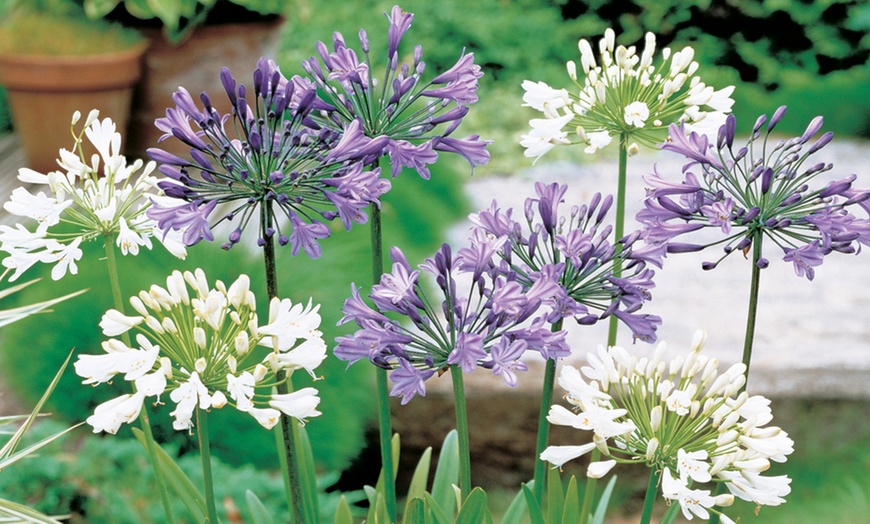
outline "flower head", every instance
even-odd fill
[[[413,168],[426,180],[430,177],[429,166],[438,160],[438,152],[456,153],[466,159],[472,168],[488,163],[489,155],[485,148],[488,143],[474,134],[459,140],[451,136],[469,110],[469,105],[477,101],[478,80],[483,74],[474,62],[474,56],[463,52],[453,67],[429,80],[424,80],[426,65],[422,60],[422,46],[414,47],[413,63],[399,63],[399,50],[402,38],[411,26],[414,16],[395,5],[387,16],[389,23],[384,75],[378,74],[372,65],[368,36],[363,29],[359,34],[362,56],[350,48],[340,33],[334,33],[331,53],[325,43],[317,42],[318,57],[312,57],[302,64],[323,97],[326,108],[310,117],[326,129],[340,129],[357,119],[365,136],[388,136],[377,156],[389,155],[394,178],[406,167]]]
[[[720,375],[717,359],[701,355],[704,336],[696,336],[691,353],[668,362],[663,360],[666,345],[660,344],[651,358],[632,356],[621,347],[599,348],[596,354],[589,354],[589,365],[580,371],[570,366],[563,367],[558,380],[573,411],[558,405],[552,405],[548,418],[551,423],[593,432],[593,443],[610,459],[620,463],[642,463],[663,473],[662,494],[666,499],[678,501],[687,520],[693,515],[708,518],[713,506],[729,506],[734,496],[763,505],[778,505],[789,492],[788,477],[764,477],[760,475],[773,462],[784,462],[793,449],[793,442],[781,428],[767,425],[772,419],[769,401],[763,397],[739,392],[745,382],[744,364],[735,364]],[[591,451],[592,445],[579,449],[575,446],[550,446],[540,457],[560,467],[565,461]],[[714,496],[702,486],[714,480],[723,482],[733,495]],[[590,475],[595,477],[604,466],[590,467]]]
[[[290,300],[274,298],[270,303],[269,322],[260,327],[256,309],[256,300],[246,275],[242,275],[228,288],[219,280],[211,288],[201,268],[193,272],[173,272],[167,279],[165,288],[155,285],[131,298],[130,303],[138,315],[126,316],[115,310],[107,311],[100,324],[104,334],[112,337],[129,332],[135,333],[135,348],[113,337],[103,343],[104,354],[80,355],[74,366],[77,374],[85,379],[82,383],[95,385],[110,381],[117,375],[134,384],[136,392],[102,404],[88,421],[96,431],[116,432],[122,422],[130,422],[138,413],[145,398],[154,396],[158,405],[164,392],[175,405],[173,427],[178,430],[191,429],[195,409],[219,409],[228,404],[250,414],[264,427],[271,428],[278,419],[279,411],[301,420],[321,414],[315,409],[319,401],[315,388],[304,388],[289,395],[272,394],[270,390],[277,382],[277,371],[291,372],[301,368],[314,377],[314,370],[326,357],[326,347],[319,329],[319,306],[292,304]],[[258,345],[273,349],[264,359],[253,351]]]
[[[563,205],[567,186],[553,183],[548,185],[538,182],[535,186],[537,197],[527,199],[525,205],[525,225],[512,219],[513,210],[502,211],[494,201],[490,208],[473,215],[472,251],[489,256],[479,258],[477,270],[515,275],[516,281],[533,294],[547,282],[556,284],[551,294],[540,297],[551,312],[546,318],[548,322],[572,316],[581,324],[592,324],[613,314],[630,327],[635,337],[647,341],[655,340],[655,331],[661,320],[657,316],[637,313],[639,309],[650,297],[649,290],[654,287],[652,270],[646,268],[647,254],[634,254],[634,242],[639,238],[637,234],[611,242],[612,227],[604,223],[613,199],[596,194],[590,203],[565,209]],[[617,261],[627,261],[622,276],[615,277],[614,268]],[[499,254],[500,261],[487,266],[482,265],[492,260],[492,254]]]
[[[718,261],[705,263],[704,268],[709,270],[734,251],[748,252],[753,245],[768,239],[782,249],[784,262],[791,262],[797,275],[813,279],[816,267],[822,264],[823,257],[833,252],[858,253],[861,244],[870,244],[870,214],[866,202],[870,195],[870,190],[853,188],[854,175],[813,187],[814,179],[833,168],[832,164],[812,163],[810,157],[830,141],[832,134],[827,132],[810,144],[822,126],[822,117],[814,119],[802,136],[769,144],[771,131],[786,111],[782,106],[763,132],[766,116],[759,118],[746,145],[734,151],[735,118],[729,115],[714,145],[692,131],[687,137],[683,128],[673,125],[670,130],[673,140],[663,144],[662,149],[683,154],[688,159],[682,183],[667,182],[658,172],[644,178],[649,186],[644,208],[637,217],[644,225],[643,236],[647,243],[670,252],[695,251],[714,245],[724,245],[724,254]],[[703,229],[716,230],[716,240],[710,241],[708,235],[698,242],[674,242],[677,237],[692,234]],[[858,217],[849,212],[856,207],[864,208],[864,217]],[[767,260],[759,256],[758,267],[767,267]]]
[[[186,245],[214,239],[212,228],[224,221],[234,226],[222,246],[227,250],[237,243],[251,220],[259,223],[258,244],[262,246],[276,237],[280,245],[291,244],[294,256],[302,251],[314,258],[320,256],[319,239],[329,236],[330,230],[323,222],[340,217],[345,228],[367,221],[366,207],[390,189],[390,181],[379,179],[379,169],[363,171],[364,163],[376,157],[385,145],[385,137],[370,138],[362,133],[360,121],[352,119],[330,129],[322,128],[311,119],[311,112],[325,107],[316,96],[316,86],[299,77],[285,78],[272,60],[260,59],[253,76],[253,92],[238,84],[228,69],[221,70],[221,79],[232,106],[231,114],[222,115],[213,107],[207,93],[201,95],[202,109],[198,107],[188,91],[181,86],[172,96],[177,106],[168,109],[156,123],[165,133],[161,139],[176,139],[190,147],[190,158],[181,158],[157,148],[149,149],[148,154],[162,165],[158,168],[167,178],[158,183],[170,198],[158,201],[149,213],[165,231],[183,230]]]
[[[516,371],[524,371],[527,367],[519,359],[526,350],[565,356],[568,351],[563,332],[552,333],[536,315],[541,301],[523,288],[511,275],[498,275],[475,271],[477,256],[461,252],[455,259],[449,246],[445,244],[416,270],[412,270],[401,251],[394,247],[391,253],[393,267],[391,272],[382,276],[380,284],[373,287],[370,295],[374,309],[363,302],[355,289],[352,297],[345,301],[342,323],[354,320],[359,328],[354,334],[339,338],[335,353],[340,359],[352,362],[364,358],[381,367],[393,370],[390,376],[395,385],[391,395],[402,396],[404,404],[417,394],[425,394],[425,380],[453,364],[467,373],[478,367],[490,369],[510,386],[517,385]],[[439,297],[435,298],[420,278],[426,274],[435,279]],[[471,277],[472,283],[466,295],[458,289],[456,279],[463,275]],[[399,314],[405,322],[389,319],[386,313]]]
[[[110,118],[100,120],[95,109],[88,116],[81,131],[77,134],[73,131],[75,142],[71,151],[61,148],[58,164],[62,170],[42,174],[27,168],[20,169],[18,178],[24,183],[41,186],[49,191],[31,192],[26,186],[13,189],[10,200],[3,205],[8,213],[36,222],[33,230],[19,223],[14,227],[0,225],[0,249],[10,255],[3,260],[4,266],[15,270],[9,280],[14,280],[36,262],[53,263],[52,278],[58,280],[68,273],[77,274],[77,263],[82,257],[81,242],[108,236],[112,236],[123,254],[137,255],[141,246],[151,250],[153,235],[162,242],[169,251],[180,258],[185,258],[186,252],[177,235],[163,235],[146,213],[156,195],[156,179],[150,175],[156,165],[152,161],[145,165],[140,159],[128,165],[121,151],[121,136]],[[89,159],[85,158],[82,143],[85,137],[98,152]],[[77,124],[80,114],[73,115],[73,127]]]
[[[599,44],[599,56],[597,60],[590,42],[581,38],[579,45],[582,78],[575,62],[567,62],[568,74],[578,88],[576,92],[553,88],[542,82],[524,81],[524,104],[542,112],[545,119],[531,120],[532,131],[520,142],[526,149],[525,156],[538,158],[558,144],[584,143],[589,154],[609,144],[613,138],[624,134],[631,140],[652,146],[662,139],[667,124],[681,120],[687,127],[700,132],[715,132],[731,109],[733,86],[718,90],[704,84],[696,74],[698,63],[693,61],[694,51],[689,46],[673,53],[668,47],[662,51],[660,60],[655,58],[656,42],[653,33],[646,33],[643,52],[638,56],[635,47],[615,46],[615,33],[608,28]]]

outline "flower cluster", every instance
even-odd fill
[[[316,96],[316,87],[301,77],[284,78],[273,61],[261,59],[253,75],[253,101],[245,85],[238,85],[228,69],[222,69],[220,77],[232,107],[231,114],[220,115],[205,92],[201,95],[202,109],[198,107],[188,91],[181,87],[172,95],[177,107],[167,109],[165,117],[157,120],[156,125],[166,133],[160,139],[175,138],[190,147],[190,159],[182,158],[157,148],[148,149],[148,154],[160,163],[160,171],[169,178],[158,184],[175,202],[159,202],[148,213],[165,230],[183,230],[186,245],[215,238],[211,228],[225,220],[235,224],[223,246],[226,250],[238,242],[251,219],[259,220],[258,245],[263,246],[276,235],[280,245],[291,244],[293,256],[302,251],[316,259],[322,252],[317,240],[330,236],[330,230],[324,222],[339,217],[345,228],[367,221],[366,207],[390,189],[390,181],[379,179],[379,169],[367,171],[362,168],[383,149],[386,137],[366,137],[356,120],[337,130],[321,128],[310,119],[310,112],[326,107]],[[227,204],[228,209],[215,211],[218,204]],[[212,212],[220,217],[211,221]]]
[[[512,274],[524,288],[533,288],[539,280],[549,280],[558,284],[557,292],[544,302],[552,309],[546,320],[550,323],[562,318],[573,317],[581,324],[592,324],[611,315],[616,316],[630,328],[635,339],[654,341],[656,327],[662,323],[658,316],[636,313],[650,296],[649,291],[653,286],[654,271],[646,268],[645,253],[632,250],[639,235],[635,234],[611,243],[612,226],[603,223],[612,204],[612,198],[596,194],[588,205],[572,206],[567,214],[561,209],[568,186],[554,183],[549,185],[538,182],[534,187],[538,198],[528,198],[525,203],[525,227],[512,218],[512,208],[503,213],[494,200],[490,208],[470,216],[474,228],[472,234],[472,249],[459,252],[468,258],[477,257],[479,264],[496,252],[501,260],[491,269],[504,275]],[[615,264],[619,261],[628,262],[619,278],[614,275]]]
[[[704,269],[711,269],[733,251],[747,252],[753,244],[767,238],[781,248],[786,262],[792,262],[797,275],[813,280],[815,268],[823,262],[823,257],[833,252],[856,253],[860,245],[870,242],[870,220],[854,216],[846,209],[858,205],[870,216],[870,190],[852,188],[855,174],[814,189],[809,186],[815,178],[833,167],[820,161],[809,165],[808,159],[832,140],[833,133],[824,133],[804,150],[821,128],[824,121],[820,116],[811,121],[802,136],[769,144],[771,132],[786,112],[784,106],[776,111],[768,123],[764,115],[757,120],[747,144],[734,152],[735,118],[731,114],[719,131],[716,144],[709,143],[707,137],[692,132],[687,136],[681,127],[671,126],[671,140],[663,145],[663,149],[684,155],[690,161],[684,168],[684,180],[680,183],[667,182],[657,172],[644,178],[649,186],[644,208],[637,217],[644,225],[643,236],[647,242],[661,251],[674,252],[696,251],[714,245],[724,245],[724,255],[717,262],[704,262]],[[672,242],[676,237],[704,229],[716,230],[717,240],[705,243]],[[768,260],[760,256],[757,261],[760,268],[768,265]]]
[[[698,68],[693,49],[688,46],[673,54],[669,48],[663,49],[661,63],[655,64],[655,35],[646,33],[644,51],[638,56],[635,47],[615,46],[615,33],[609,28],[599,43],[600,62],[596,62],[592,47],[586,39],[580,39],[579,46],[583,79],[579,82],[577,67],[573,61],[567,62],[568,74],[580,90],[576,93],[551,87],[543,82],[523,81],[525,104],[543,113],[544,118],[530,120],[531,132],[521,138],[526,157],[539,158],[558,144],[586,144],[585,152],[592,153],[608,145],[614,136],[625,135],[636,141],[651,146],[660,141],[669,122],[683,121],[690,129],[715,133],[734,103],[730,96],[735,87],[730,86],[717,91],[703,83],[695,74]]]
[[[153,162],[144,165],[140,159],[128,165],[121,151],[121,136],[110,118],[100,120],[98,111],[92,110],[85,120],[82,130],[76,136],[72,151],[60,149],[58,163],[62,170],[43,174],[24,167],[19,170],[19,180],[27,184],[47,185],[50,193],[40,191],[35,194],[23,186],[14,189],[4,209],[13,215],[36,221],[36,228],[32,231],[20,223],[13,227],[0,224],[0,249],[10,255],[3,260],[3,265],[14,270],[10,282],[38,262],[56,263],[51,273],[53,280],[59,280],[68,272],[77,274],[76,262],[82,258],[81,242],[111,235],[124,255],[138,253],[140,246],[152,249],[151,237],[156,236],[172,254],[180,258],[186,257],[186,252],[177,235],[161,235],[155,222],[145,215],[151,204],[148,197],[158,199],[154,192],[156,179],[150,175],[155,166]],[[97,153],[89,159],[85,158],[82,140],[85,135]],[[77,111],[72,120],[73,127],[79,122],[81,115]]]
[[[192,272],[174,272],[167,278],[165,289],[155,285],[131,298],[130,303],[138,315],[127,316],[114,309],[107,311],[100,324],[105,336],[114,337],[134,331],[137,349],[113,337],[102,343],[105,353],[98,355],[80,355],[75,364],[75,372],[85,379],[82,383],[95,385],[111,381],[118,373],[135,386],[134,391],[101,404],[87,421],[95,430],[115,433],[122,423],[129,423],[137,417],[146,398],[153,397],[158,405],[164,392],[175,403],[173,427],[177,430],[191,429],[195,409],[223,408],[228,403],[251,415],[266,429],[273,427],[282,413],[301,420],[321,414],[316,409],[319,402],[316,389],[310,386],[285,395],[271,394],[270,388],[276,385],[278,371],[305,370],[314,377],[314,370],[326,356],[326,347],[319,329],[319,306],[292,304],[289,299],[271,299],[268,324],[258,327],[255,295],[250,291],[248,276],[242,275],[227,288],[220,280],[211,289],[202,269]],[[264,359],[254,350],[258,345],[273,349]]]
[[[600,478],[618,463],[642,463],[662,473],[662,492],[666,499],[678,501],[687,520],[694,515],[707,519],[714,506],[728,506],[736,497],[763,505],[779,505],[790,491],[790,479],[785,476],[763,477],[771,461],[784,462],[793,449],[793,442],[780,427],[766,426],[772,419],[769,400],[740,391],[745,383],[745,365],[734,364],[722,374],[718,374],[718,360],[700,354],[705,338],[700,332],[695,338],[691,353],[668,362],[662,360],[666,345],[660,343],[651,359],[632,357],[622,347],[599,348],[596,354],[589,354],[589,366],[578,370],[567,365],[560,373],[559,384],[567,391],[566,398],[575,411],[559,405],[552,406],[547,419],[552,423],[593,432],[593,443],[579,446],[550,446],[540,458],[558,466],[597,447],[608,459],[590,464],[587,475]],[[713,496],[708,489],[693,489],[690,485],[710,483],[714,478],[726,485],[732,495]],[[723,515],[723,522],[733,522]]]
[[[509,386],[517,384],[516,371],[526,371],[526,364],[519,359],[525,351],[538,351],[546,358],[564,357],[569,353],[564,332],[550,332],[542,317],[534,317],[542,301],[557,291],[554,283],[543,280],[530,289],[525,289],[510,275],[494,275],[478,270],[481,261],[462,250],[454,260],[450,247],[445,244],[414,271],[400,250],[394,247],[390,254],[394,263],[391,272],[382,276],[380,284],[373,287],[370,297],[376,309],[367,306],[354,286],[352,297],[344,302],[342,323],[355,320],[360,329],[352,335],[339,338],[335,356],[352,363],[364,357],[380,367],[395,370],[389,375],[395,385],[390,395],[401,396],[404,404],[417,394],[425,395],[425,381],[435,373],[451,365],[457,365],[467,374],[479,366],[492,370],[494,375],[501,375]],[[439,303],[429,296],[419,278],[422,271],[434,277],[442,298]],[[457,289],[456,278],[462,275],[472,276],[468,296],[462,296]],[[388,318],[386,313],[397,313],[410,323],[404,323]]]
[[[360,30],[359,37],[363,60],[348,46],[340,33],[334,33],[332,53],[323,42],[318,42],[317,49],[320,59],[313,57],[302,63],[330,107],[320,113],[313,113],[312,118],[326,128],[341,128],[354,121],[360,121],[366,136],[388,136],[381,154],[389,154],[394,178],[406,167],[414,168],[423,179],[429,179],[429,166],[438,160],[438,151],[460,154],[474,167],[488,163],[487,141],[481,140],[477,134],[458,139],[451,136],[469,110],[468,105],[477,101],[478,80],[483,74],[474,62],[473,54],[463,52],[455,66],[426,82],[422,80],[425,69],[420,44],[414,48],[413,64],[399,63],[399,49],[402,38],[411,25],[414,16],[395,5],[387,16],[389,23],[385,73],[380,80],[374,75],[369,53],[370,45],[366,30]]]

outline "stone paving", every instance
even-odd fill
[[[790,263],[782,262],[780,250],[768,242],[765,252],[772,264],[761,273],[758,325],[749,386],[752,392],[779,397],[870,398],[870,254],[846,255],[835,253],[826,258],[812,282],[796,276]],[[673,354],[686,353],[697,328],[707,330],[708,338],[704,352],[728,365],[741,360],[749,288],[750,262],[737,252],[712,271],[702,271],[700,262],[717,258],[721,252],[714,249],[703,252],[668,256],[663,270],[656,270],[656,288],[652,290],[653,299],[643,310],[663,317],[658,339],[667,342]],[[494,197],[503,208],[514,207],[521,216],[523,202],[537,181],[568,183],[567,204],[587,202],[595,192],[615,192],[617,165],[616,158],[596,158],[587,164],[546,163],[546,156],[535,166],[508,177],[489,176],[472,179],[465,189],[475,209],[487,208]],[[641,208],[644,189],[642,178],[656,164],[663,177],[677,181],[681,179],[682,156],[661,152],[643,152],[629,159],[626,232],[631,230],[635,213]],[[816,155],[817,161],[834,162],[834,169],[823,175],[832,180],[853,173],[858,175],[857,187],[870,187],[870,142],[835,141]],[[595,326],[570,326],[570,340],[575,352],[584,355],[606,341],[606,322]],[[633,345],[626,329],[618,343],[640,353],[650,353],[653,346],[640,342]],[[519,387],[537,390],[541,366],[536,364]],[[480,371],[469,377],[471,391],[476,383],[490,384],[501,380]],[[468,234],[468,222],[453,229],[450,242],[458,246]],[[446,380],[436,386],[435,390],[450,386]],[[583,360],[573,356],[568,361]]]

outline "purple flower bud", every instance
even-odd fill
[[[761,190],[763,195],[769,192],[773,179],[774,175],[773,169],[767,166],[762,173],[761,177],[762,181]]]
[[[714,262],[706,261],[701,264],[702,270],[707,271],[712,270],[716,268],[718,264],[718,262]]]
[[[826,145],[832,140],[833,136],[833,132],[826,132],[811,146],[806,155],[810,155],[816,152],[822,148]]]
[[[800,137],[799,141],[802,145],[807,142],[820,130],[822,126],[824,121],[822,116],[817,116],[811,121],[802,136]]]
[[[667,245],[667,253],[684,253],[695,252],[703,250],[707,246],[703,245],[684,243],[669,242]]]
[[[782,118],[787,110],[787,106],[783,105],[776,110],[771,118],[767,128],[768,133],[772,131]]]
[[[370,45],[368,37],[366,32],[364,29],[360,29],[358,35],[363,53],[368,54],[370,50]]]
[[[819,198],[827,198],[836,195],[841,195],[846,191],[850,189],[852,184],[857,177],[855,174],[853,174],[843,179],[831,182],[823,189],[819,192]]]
[[[767,116],[765,115],[760,115],[757,119],[754,125],[753,130],[753,134],[754,134],[758,133],[760,129],[764,124],[767,120]]]

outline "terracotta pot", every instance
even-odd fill
[[[7,90],[15,130],[21,140],[29,167],[42,173],[58,169],[57,161],[59,148],[72,149],[73,143],[70,128],[71,117],[77,109],[84,117],[93,109],[99,109],[101,117],[111,117],[123,136],[127,126],[133,86],[141,76],[141,59],[146,46],[142,46],[126,51],[89,56],[74,56],[0,55],[0,82]]]
[[[163,134],[154,125],[155,119],[164,116],[167,107],[174,107],[172,96],[179,86],[185,87],[198,103],[201,92],[208,92],[215,108],[224,114],[231,110],[219,76],[222,67],[228,67],[239,82],[249,84],[258,59],[262,56],[273,56],[278,46],[283,19],[277,18],[267,20],[239,23],[228,23],[199,26],[182,44],[174,45],[167,42],[158,29],[141,29],[151,43],[146,54],[142,81],[137,85],[134,96],[128,144],[130,154],[145,157],[145,150],[157,146],[179,155],[187,155],[188,149],[177,140],[171,139],[158,144],[157,140]]]

